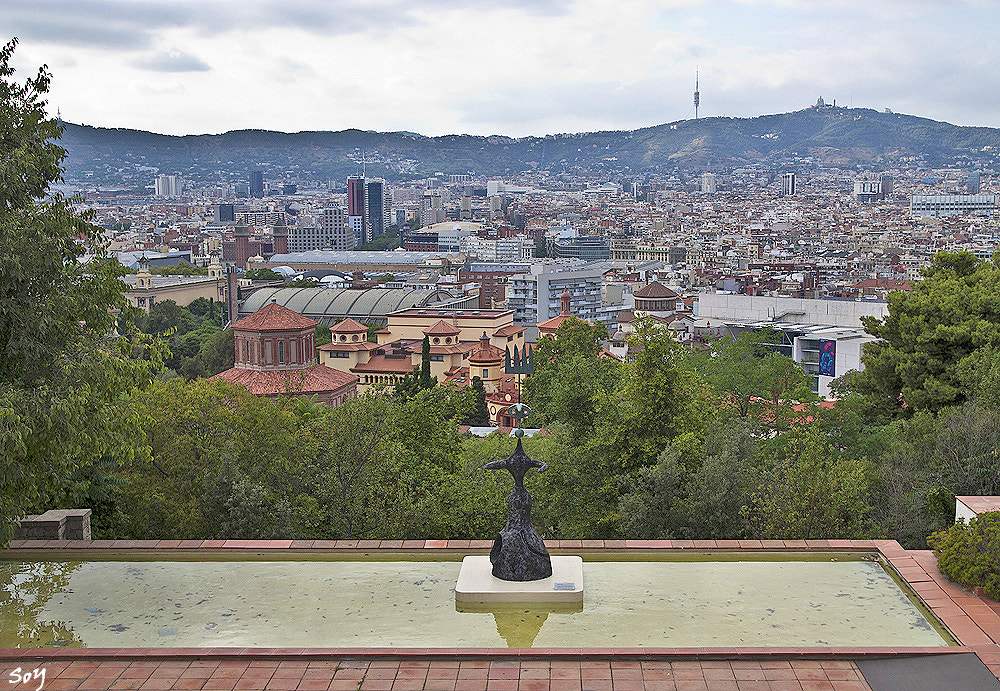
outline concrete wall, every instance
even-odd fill
[[[14,539],[79,540],[91,540],[90,518],[92,513],[91,509],[58,509],[47,511],[41,515],[24,517],[20,522],[20,526],[15,528]]]
[[[732,319],[759,321],[779,321],[788,323],[815,324],[857,328],[862,327],[861,316],[870,316],[882,319],[888,314],[888,304],[883,302],[840,300],[826,300],[768,296],[755,296],[732,294],[715,294],[699,294],[694,313],[703,318]]]

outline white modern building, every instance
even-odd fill
[[[154,185],[155,196],[160,197],[176,197],[181,195],[183,191],[184,183],[181,177],[174,175],[159,175],[156,179]]]
[[[535,243],[526,236],[522,235],[510,238],[487,239],[472,235],[468,235],[460,240],[460,251],[470,257],[474,257],[480,261],[491,262],[519,261],[533,258],[535,253]],[[439,250],[444,251],[441,245],[439,232]]]
[[[805,323],[853,328],[862,328],[861,317],[869,316],[881,319],[888,315],[888,304],[883,301],[864,301],[845,299],[809,299],[780,296],[756,296],[737,294],[725,294],[707,293],[699,294],[694,306],[695,314],[702,318],[716,319]]]
[[[996,205],[996,195],[912,195],[910,209],[912,217],[941,217],[954,215],[967,214],[983,215],[993,217]]]
[[[561,307],[561,297],[564,291],[570,292],[570,313],[578,318],[590,321],[598,320],[602,307],[602,283],[604,274],[613,267],[609,262],[577,262],[557,263],[550,260],[536,262],[527,273],[513,275],[509,278],[506,293],[507,308],[513,310],[515,323],[522,324],[534,324],[559,315]]]
[[[315,216],[303,216],[298,219],[295,226],[288,230],[288,248],[290,252],[303,252],[315,250],[335,250],[340,251],[353,249],[355,238],[353,230],[349,227],[345,210],[337,204],[319,210]]]

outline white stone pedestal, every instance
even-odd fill
[[[535,581],[518,582],[501,580],[492,575],[492,565],[488,556],[466,556],[463,560],[455,591],[456,603],[497,603],[501,604],[534,603],[582,603],[584,595],[582,558],[578,556],[551,556],[553,576]]]

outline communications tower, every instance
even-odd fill
[[[698,80],[698,71],[696,67],[696,87],[694,93],[694,98],[695,118],[697,121],[698,117],[698,109],[700,102],[700,94]]]

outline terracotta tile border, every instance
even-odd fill
[[[186,658],[258,661],[280,659],[319,660],[344,658],[422,660],[445,658],[471,660],[657,660],[787,660],[791,659],[836,660],[880,656],[948,654],[974,651],[1000,678],[1000,604],[969,592],[947,580],[937,569],[936,561],[930,551],[906,551],[895,540],[821,540],[546,540],[546,546],[556,554],[571,552],[586,556],[655,554],[678,549],[698,553],[733,552],[878,552],[887,566],[916,594],[922,603],[959,642],[959,646],[926,648],[888,647],[850,648],[611,648],[508,649],[378,648],[286,649],[253,648],[33,649],[0,649],[0,659],[98,660],[127,659],[177,660]],[[156,540],[124,541],[98,540],[12,540],[8,549],[0,552],[0,558],[37,558],[54,549],[77,559],[95,553],[110,555],[124,551],[156,555],[208,553],[230,557],[241,553],[287,555],[308,553],[371,552],[406,554],[428,549],[456,557],[469,553],[488,553],[490,540],[393,540]]]

